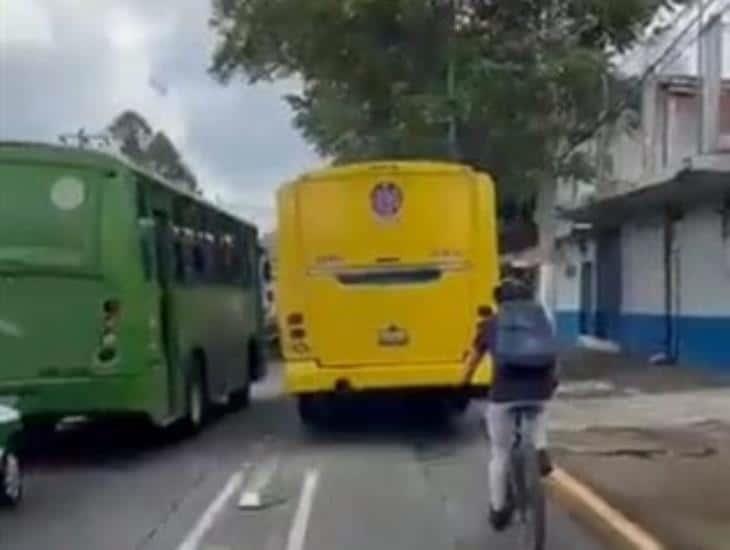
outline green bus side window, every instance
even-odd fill
[[[175,270],[175,280],[183,285],[186,281],[185,254],[184,246],[180,238],[176,238],[173,247]]]
[[[137,221],[140,244],[141,258],[144,276],[147,281],[151,280],[153,276],[153,265],[154,245],[153,241],[154,235],[154,224],[150,214],[148,198],[146,191],[142,182],[138,180],[136,186],[136,199]]]
[[[242,230],[240,234],[238,265],[239,265],[241,271],[240,276],[238,279],[244,288],[249,288],[252,286],[254,273],[251,258],[251,244],[252,239],[246,230]]]

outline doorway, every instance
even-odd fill
[[[593,301],[593,262],[586,261],[581,264],[580,277],[580,292],[579,315],[579,334],[593,334],[593,312],[594,308]]]

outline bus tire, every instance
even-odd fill
[[[231,411],[236,411],[248,408],[251,400],[251,389],[252,383],[258,379],[257,377],[261,367],[260,362],[260,355],[258,350],[258,346],[255,340],[251,340],[248,345],[247,350],[246,379],[243,386],[231,393],[229,402]]]
[[[248,384],[260,381],[265,378],[267,369],[263,347],[261,342],[254,338],[249,341],[247,349]]]
[[[22,470],[20,460],[13,450],[9,447],[0,457],[0,505],[7,507],[14,507],[20,504],[23,494],[23,485]]]
[[[231,393],[229,400],[230,410],[235,412],[246,408],[250,405],[251,391],[251,381],[249,377],[242,388],[240,388]]]
[[[325,414],[321,397],[315,395],[307,394],[298,396],[298,411],[301,422],[308,428],[321,428],[324,424],[325,418]]]
[[[189,374],[186,386],[186,414],[184,420],[184,430],[187,435],[194,435],[200,432],[204,426],[207,418],[207,405],[208,401],[205,389],[205,384],[204,371],[200,362],[196,360]]]
[[[451,413],[455,416],[462,416],[466,413],[469,408],[470,404],[470,399],[465,396],[455,397],[451,402]]]

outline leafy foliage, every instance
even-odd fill
[[[197,179],[183,160],[178,150],[164,132],[160,131],[155,132],[147,121],[140,114],[129,110],[123,112],[115,118],[107,128],[108,133],[117,144],[122,154],[132,161],[162,176],[171,182],[192,191],[198,191]]]
[[[668,0],[215,0],[212,23],[219,37],[210,71],[224,83],[240,73],[251,82],[297,77],[303,81],[303,93],[285,98],[293,108],[295,125],[322,155],[334,158],[335,162],[379,158],[452,158],[448,135],[451,127],[459,159],[494,173],[504,192],[513,197],[529,197],[541,182],[563,175],[585,176],[591,164],[571,147],[604,112],[603,90],[621,87],[610,61],[613,53],[623,51],[633,45],[658,8],[671,4]]]

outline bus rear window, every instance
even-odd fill
[[[95,256],[97,205],[95,186],[88,184],[93,172],[58,166],[8,163],[0,166],[0,269],[31,269],[54,268],[78,269],[91,268],[94,264]]]
[[[416,269],[378,270],[371,270],[337,274],[337,278],[340,283],[347,285],[377,285],[382,286],[395,285],[419,284],[432,282],[440,279],[442,272],[439,268],[418,268]]]

